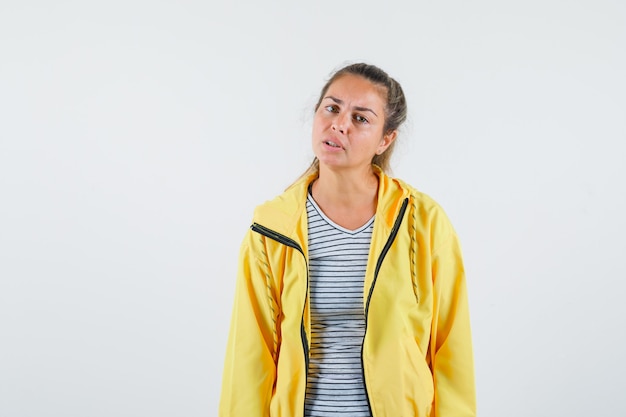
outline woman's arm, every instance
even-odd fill
[[[270,271],[264,256],[264,237],[249,231],[241,247],[234,303],[223,374],[222,389],[219,410],[219,417],[267,417],[269,413],[269,405],[276,374],[275,356],[276,344],[276,304],[269,289]]]
[[[430,351],[435,391],[434,417],[476,417],[476,404],[472,342],[470,326],[468,300],[462,256],[458,238],[446,218],[442,229],[448,229],[447,236],[434,250],[432,256],[432,267],[434,290],[434,309]]]

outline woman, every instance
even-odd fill
[[[233,314],[224,371],[219,415],[244,417],[351,416],[395,417],[422,416],[451,417],[475,416],[473,359],[464,273],[458,239],[444,212],[433,200],[403,182],[385,175],[399,128],[406,118],[406,101],[400,85],[377,66],[355,63],[336,72],[323,88],[315,110],[312,134],[312,147],[316,158],[307,172],[281,196],[256,208],[252,225],[242,245]]]

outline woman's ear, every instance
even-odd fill
[[[385,151],[393,142],[396,139],[397,135],[397,130],[392,130],[383,136],[383,137],[377,150],[377,155],[380,155],[385,152]]]

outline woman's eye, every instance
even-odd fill
[[[363,123],[361,124],[368,123],[368,120],[364,117],[360,115],[355,115],[354,118],[358,123]]]
[[[334,113],[338,112],[338,110],[337,106],[333,105],[329,105],[325,107],[325,110],[329,112],[334,112]]]

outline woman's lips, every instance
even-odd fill
[[[331,140],[327,140],[323,142],[326,146],[336,149],[340,149],[342,148],[340,144]]]

